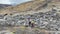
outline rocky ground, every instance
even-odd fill
[[[39,12],[39,13],[35,13],[30,15],[29,13],[28,15],[21,15],[18,13],[18,14],[15,14],[13,15],[11,14],[11,15],[7,15],[7,14],[3,15],[0,14],[0,27],[1,27],[0,30],[1,32],[0,33],[5,34],[6,33],[6,30],[9,30],[10,27],[10,30],[14,30],[15,28],[14,27],[16,27],[16,31],[14,32],[14,34],[60,34],[60,14],[59,13],[60,13],[60,10],[59,9],[53,8],[50,10],[45,12]],[[28,20],[29,17],[31,19],[36,22],[35,22],[37,25],[36,26],[37,26],[36,28],[30,28],[30,27],[20,27],[20,26],[28,25],[29,20]],[[9,31],[9,32],[12,32],[12,31]],[[7,28],[7,27],[9,27]],[[20,28],[19,27],[20,27]],[[4,30],[5,30],[5,31]],[[7,33],[8,34],[8,33]]]

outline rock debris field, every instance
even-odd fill
[[[35,21],[36,24],[37,23],[37,26],[38,28],[47,30],[47,32],[49,31],[49,33],[48,34],[60,34],[60,14],[59,14],[60,11],[57,10],[57,9],[53,9],[44,13],[43,12],[37,13],[30,15],[28,14],[28,15],[20,15],[20,14],[14,14],[14,15],[2,15],[0,14],[0,27],[15,27],[15,26],[21,26],[25,24],[25,25],[28,25],[28,23],[29,21],[28,21],[28,18],[29,18]],[[25,34],[45,34],[41,32],[40,33],[36,33],[36,32],[34,33],[34,31],[33,32],[31,31],[31,32],[29,32],[30,30],[27,29],[26,31],[24,30],[25,32],[27,32],[27,33],[25,33]],[[24,31],[17,30],[17,32],[15,32],[15,34],[24,34],[24,33],[19,33]],[[1,28],[0,28],[1,29]],[[28,31],[28,32],[27,31]],[[47,33],[46,33],[47,34]]]

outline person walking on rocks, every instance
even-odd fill
[[[31,27],[33,28],[35,26],[35,22],[33,21],[31,21]]]
[[[31,26],[31,21],[29,21],[29,26]]]
[[[31,21],[33,21],[29,18],[28,17],[29,24],[28,22],[29,26],[30,28],[31,26]]]
[[[29,18],[28,21],[29,21],[28,25],[29,23],[29,27],[34,27],[35,23],[32,19]]]

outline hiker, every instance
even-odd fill
[[[30,27],[31,25],[31,20],[32,19],[28,18],[29,23],[28,24]]]
[[[31,27],[34,27],[35,26],[35,22],[33,21],[31,21]]]
[[[29,26],[31,26],[31,21],[29,21]]]
[[[29,26],[30,27],[34,27],[35,24],[33,23],[35,23],[32,19],[28,18],[29,24],[28,22]]]
[[[33,21],[29,21],[29,27],[34,27],[34,22]]]

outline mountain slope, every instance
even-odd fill
[[[22,4],[13,7],[8,7],[0,11],[0,14],[2,12],[2,13],[10,13],[15,11],[15,12],[26,12],[26,11],[31,11],[31,10],[34,10],[39,7],[38,6],[41,6],[45,4],[43,2],[45,2],[45,0],[34,0],[34,1],[29,1],[30,2],[22,3]],[[2,11],[3,11],[3,12]]]
[[[10,6],[12,5],[4,4],[0,4],[0,9]]]
[[[6,14],[7,13],[7,14],[10,14],[10,13],[21,13],[21,12],[24,13],[24,12],[36,11],[36,10],[40,10],[41,8],[46,7],[47,8],[48,7],[48,8],[52,8],[52,5],[56,5],[56,2],[58,4],[60,0],[57,0],[57,1],[56,0],[33,0],[33,1],[26,2],[21,4],[13,7],[11,6],[11,7],[8,7],[0,11],[0,14],[2,13],[2,14]],[[47,4],[49,5],[47,6]],[[46,6],[47,6],[47,7]]]

